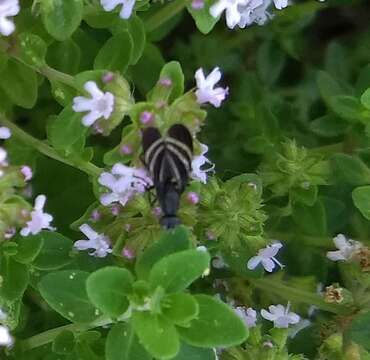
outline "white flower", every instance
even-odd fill
[[[241,28],[243,28],[257,22],[258,25],[264,25],[267,21],[271,19],[273,15],[266,9],[271,5],[271,0],[249,0],[246,5],[239,6],[239,9],[241,16],[238,26]]]
[[[0,127],[0,139],[7,139],[11,137],[11,132],[9,128],[5,127]]]
[[[274,2],[275,7],[279,10],[280,10],[288,6],[288,0],[273,0]]]
[[[25,165],[23,166],[22,166],[20,170],[23,176],[24,176],[24,180],[27,181],[31,180],[33,176],[33,174],[32,170],[29,166]]]
[[[4,346],[8,347],[12,345],[13,344],[13,340],[12,336],[11,336],[8,328],[0,325],[0,346]]]
[[[228,94],[228,88],[218,87],[214,88],[216,84],[220,81],[221,77],[221,72],[217,66],[206,78],[202,68],[198,69],[195,74],[195,77],[197,89],[195,93],[197,100],[198,104],[203,104],[208,102],[216,107],[220,107],[221,103],[226,97]]]
[[[7,155],[7,153],[5,149],[1,147],[0,148],[0,167],[4,167],[8,166]],[[0,177],[3,176],[4,173],[1,169],[0,172]]]
[[[276,265],[276,264],[280,266],[280,269],[284,267],[275,257],[280,249],[283,245],[279,242],[275,242],[265,248],[259,250],[258,255],[253,257],[248,261],[247,266],[249,270],[253,270],[261,263],[264,268],[267,272],[272,272]]]
[[[0,310],[0,321],[3,321],[7,319],[7,315],[1,308]]]
[[[212,266],[217,269],[220,269],[228,267],[228,266],[223,257],[219,254],[212,259]]]
[[[78,250],[96,249],[94,251],[89,253],[89,255],[99,257],[101,258],[107,256],[107,254],[112,252],[112,249],[110,249],[109,238],[103,234],[99,234],[92,229],[88,224],[82,224],[79,228],[82,233],[89,239],[87,240],[79,240],[74,243],[74,247]]]
[[[269,306],[269,311],[262,309],[261,312],[262,317],[268,320],[273,322],[275,328],[288,328],[290,324],[297,324],[301,318],[295,313],[290,311],[290,306],[289,302],[286,308],[282,305],[278,304],[279,305],[273,305]]]
[[[108,119],[111,115],[113,111],[114,107],[114,95],[109,92],[103,93],[98,87],[96,83],[92,81],[87,81],[84,86],[85,90],[91,95],[91,98],[88,98],[80,96],[74,98],[73,101],[73,107],[72,107],[75,112],[90,112],[82,118],[82,122],[86,127],[90,126],[100,118]]]
[[[338,250],[336,251],[331,251],[327,252],[327,258],[333,261],[345,260],[346,261],[350,260],[354,253],[361,247],[361,243],[358,242],[351,239],[347,239],[343,234],[338,234],[337,236],[333,238],[333,241],[335,245]]]
[[[208,250],[206,246],[197,246],[196,250],[202,252],[208,252]]]
[[[17,15],[18,14],[20,10],[19,1],[17,0],[3,0],[1,1],[0,2],[0,33],[5,36],[9,36],[10,34],[14,32],[15,28],[13,21],[8,19],[8,17],[12,17]]]
[[[215,18],[219,17],[225,10],[226,17],[226,21],[228,28],[232,29],[240,22],[241,16],[239,11],[239,7],[247,4],[249,0],[220,0],[210,7],[210,14]]]
[[[214,169],[215,165],[203,155],[208,152],[208,146],[204,144],[200,144],[201,148],[201,154],[197,156],[194,157],[192,163],[192,171],[190,175],[192,179],[199,181],[205,184],[206,184],[207,180],[207,172],[211,171]],[[201,167],[207,163],[212,166],[209,167],[209,168],[202,170]]]
[[[105,172],[101,174],[98,180],[100,184],[110,189],[112,192],[103,194],[100,198],[101,203],[106,206],[114,202],[119,202],[123,206],[137,193],[143,193],[149,185],[153,184],[151,180],[147,175],[146,170],[128,167],[122,164],[118,163],[112,167],[111,173]]]
[[[50,223],[53,219],[52,215],[42,212],[46,201],[46,195],[38,195],[35,200],[34,210],[31,213],[31,220],[27,222],[27,226],[22,229],[20,233],[23,236],[27,236],[30,234],[34,235],[39,233],[42,229],[55,230],[52,226],[51,228]]]
[[[120,17],[123,19],[128,19],[131,15],[135,4],[135,0],[100,0],[101,4],[105,11],[111,11],[117,6],[122,3],[122,8],[120,12]]]
[[[257,316],[257,312],[252,308],[239,307],[241,306],[234,308],[235,313],[243,320],[248,328],[251,328],[256,326]]]

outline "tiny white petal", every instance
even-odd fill
[[[19,1],[17,0],[4,0],[0,1],[0,34],[7,36],[14,32],[15,28],[14,22],[10,19],[9,18],[9,17],[13,17],[17,15],[18,14],[20,10]]]
[[[131,16],[135,4],[135,0],[100,0],[101,4],[105,11],[111,11],[117,7],[118,5],[122,4],[122,8],[120,12],[120,17],[123,19],[127,19]]]
[[[210,103],[214,106],[219,107],[228,94],[228,88],[223,88],[219,87],[215,88],[216,84],[221,78],[221,72],[217,66],[206,78],[203,71],[201,68],[196,71],[195,76],[196,84],[197,88],[195,92],[196,97],[199,104]]]
[[[103,118],[107,120],[111,115],[114,109],[114,105],[115,101],[114,95],[109,92],[103,93],[99,88],[96,83],[92,81],[87,81],[84,85],[85,90],[91,95],[91,98],[87,98],[82,96],[78,96],[73,99],[73,103],[72,108],[75,112],[89,112],[82,118],[82,122],[84,126],[88,127],[94,124],[98,119]]]
[[[12,336],[11,336],[8,328],[0,325],[0,346],[10,346],[13,344],[13,340]]]
[[[34,235],[39,233],[41,230],[46,229],[53,231],[56,229],[50,225],[53,218],[50,214],[44,212],[43,210],[46,200],[46,195],[38,195],[35,200],[34,210],[30,213],[31,219],[30,221],[26,222],[26,226],[21,230],[20,234],[23,236],[27,236],[30,234]]]
[[[5,127],[0,127],[0,139],[7,139],[11,137],[11,132],[9,128]]]

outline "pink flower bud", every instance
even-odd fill
[[[191,4],[192,9],[197,10],[203,9],[205,4],[204,5],[204,0],[193,0]]]
[[[165,87],[170,87],[172,84],[172,80],[168,78],[164,78],[159,80],[159,84]]]
[[[120,206],[118,205],[113,205],[111,209],[111,211],[112,215],[117,216],[118,216],[121,210]]]
[[[122,253],[123,257],[124,257],[130,260],[134,258],[135,258],[135,254],[133,250],[129,249],[128,247],[124,247]]]
[[[162,215],[162,211],[160,207],[155,207],[152,209],[152,213],[157,217],[160,217]]]
[[[206,236],[208,240],[216,240],[216,235],[210,230],[209,229],[206,233]]]
[[[112,81],[114,78],[114,74],[112,72],[108,72],[102,76],[102,80],[104,83],[108,83]]]
[[[154,120],[154,114],[151,112],[147,111],[143,111],[140,115],[140,122],[144,125],[148,124]]]
[[[187,200],[192,204],[194,205],[198,203],[199,203],[200,199],[199,194],[195,192],[188,192],[186,196]]]
[[[132,151],[133,151],[131,146],[127,144],[123,144],[120,148],[120,150],[121,154],[128,155],[132,153]]]
[[[98,222],[101,218],[101,212],[100,214],[99,210],[96,209],[92,211],[91,215],[91,219],[96,222],[97,220]]]

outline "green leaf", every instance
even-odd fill
[[[145,28],[143,22],[139,16],[132,15],[128,22],[128,28],[132,37],[134,46],[132,52],[130,64],[134,65],[138,62],[142,55],[146,44],[146,35]]]
[[[34,261],[41,251],[44,244],[44,239],[40,233],[36,235],[31,235],[24,237],[19,236],[16,240],[18,246],[18,250],[17,254],[12,258],[20,263],[26,264],[31,263]]]
[[[29,279],[29,275],[27,266],[23,264],[17,262],[10,257],[2,256],[0,260],[0,277],[1,281],[0,292],[0,297],[6,300],[11,301],[21,298],[28,285]]]
[[[340,118],[331,114],[323,116],[312,121],[309,126],[310,126],[311,131],[317,135],[324,137],[335,137],[344,133],[345,133],[348,128],[348,124]]]
[[[341,87],[331,75],[326,72],[322,71],[319,71],[317,75],[317,83],[321,96],[327,105],[330,104],[330,101],[332,97],[337,95],[341,95],[345,93],[343,89]]]
[[[39,289],[42,296],[50,306],[52,308],[64,317],[73,322],[82,323],[92,322],[100,315],[99,311],[90,303],[86,290],[86,281],[89,275],[89,273],[77,270],[66,270],[50,273],[43,277],[39,283]]]
[[[156,262],[168,255],[181,251],[189,249],[190,245],[188,232],[185,227],[179,226],[174,229],[168,231],[164,231],[160,239],[147,248],[137,260],[135,266],[135,270],[138,277],[142,279],[147,279],[149,275],[151,269]]]
[[[194,281],[201,276],[209,266],[210,258],[209,253],[196,250],[186,250],[184,251],[175,253],[167,256],[155,264],[150,272],[149,281],[153,288],[160,286],[168,293],[181,291],[185,289]]]
[[[358,186],[363,185],[370,184],[370,169],[366,165],[361,159],[357,157],[339,153],[334,155],[331,159],[332,164],[333,168],[333,173],[338,181],[344,182],[348,184]]]
[[[366,219],[370,220],[370,186],[361,186],[363,187],[358,187],[352,191],[352,197],[354,204],[356,207]]]
[[[115,71],[125,72],[131,60],[133,49],[133,39],[128,31],[124,31],[113,36],[109,39],[107,41],[100,50],[95,59],[94,66],[95,69],[105,69]]]
[[[19,56],[23,61],[32,66],[42,66],[45,62],[45,58],[47,50],[47,46],[44,40],[38,36],[30,33],[23,33],[18,36],[20,47],[20,52]]]
[[[7,65],[0,75],[1,80],[0,83],[0,88],[3,89],[6,94],[14,104],[29,109],[33,107],[37,100],[38,87],[36,72],[23,64],[9,58]]]
[[[73,111],[70,106],[63,109],[63,110],[51,123],[48,128],[48,138],[53,147],[58,150],[63,151],[68,156],[72,154],[81,154],[83,151],[85,143],[85,139],[88,128],[83,125],[81,121],[81,114]]]
[[[161,307],[163,315],[177,325],[185,325],[197,316],[199,311],[199,307],[197,302],[193,296],[189,294],[183,293],[177,293],[168,295],[163,299],[161,303]]]
[[[370,344],[369,340],[370,336],[370,312],[366,312],[364,313],[360,313],[354,317],[348,331],[349,337],[356,343],[364,347],[368,351],[370,351]]]
[[[176,357],[171,360],[216,360],[215,350],[211,349],[207,349],[196,347],[191,346],[185,343],[181,343],[180,351],[179,352]]]
[[[70,354],[72,353],[75,346],[75,337],[72,331],[64,330],[58,334],[55,338],[52,344],[52,351],[57,354],[62,355]]]
[[[218,18],[214,18],[210,13],[210,7],[213,3],[213,2],[209,0],[205,0],[204,3],[204,7],[201,9],[194,9],[190,3],[187,5],[187,9],[193,18],[198,29],[198,30],[204,34],[208,34],[213,28],[219,19]]]
[[[360,102],[356,97],[345,95],[339,95],[335,96],[332,96],[329,101],[332,109],[336,114],[344,120],[352,123],[366,120],[366,114],[364,114],[364,108]]]
[[[318,193],[318,187],[314,185],[312,185],[307,188],[308,189],[299,187],[300,188],[295,188],[291,189],[290,194],[294,202],[298,202],[308,206],[312,206],[316,202]]]
[[[172,61],[163,66],[161,71],[159,80],[155,86],[150,92],[147,96],[149,101],[155,102],[160,101],[165,101],[171,103],[176,99],[182,95],[184,90],[184,75],[180,63],[176,61]],[[171,84],[169,86],[161,84],[161,80],[170,80]]]
[[[222,302],[210,296],[204,295],[196,295],[195,297],[199,304],[199,313],[197,318],[191,322],[189,327],[183,328],[177,328],[180,334],[182,339],[191,345],[202,347],[228,347],[238,345],[246,340],[248,336],[248,331],[242,320],[239,318],[231,308]]]
[[[81,55],[81,51],[78,45],[71,39],[67,39],[66,41],[60,42],[54,42],[48,49],[47,57],[47,61],[48,65],[55,69],[68,74],[75,74],[78,70],[80,62]]]
[[[113,326],[110,331],[107,337],[106,346],[105,350],[106,360],[151,360],[152,358],[145,350],[140,344],[135,333],[133,328],[130,324],[124,323],[120,323]]]
[[[60,268],[71,262],[71,259],[69,255],[72,249],[73,244],[71,240],[56,232],[43,231],[37,235],[43,239],[43,246],[41,250],[33,262],[33,267],[40,270],[52,270]]]
[[[157,80],[162,67],[165,63],[162,55],[158,48],[151,44],[146,44],[144,51],[142,56],[136,65],[132,67],[132,74],[135,85],[138,87],[139,91],[143,94],[147,93],[155,84]]]
[[[366,107],[369,111],[370,109],[370,88],[368,88],[361,96],[360,100],[363,106]]]
[[[83,0],[41,0],[41,14],[43,23],[49,34],[59,41],[63,41],[68,39],[79,26],[81,22],[83,13]]]
[[[92,303],[106,314],[112,317],[117,317],[127,310],[129,303],[126,296],[131,293],[133,281],[134,280],[132,275],[128,270],[117,267],[106,267],[96,271],[90,275],[87,281],[87,293]]]
[[[180,346],[179,337],[175,327],[173,324],[161,315],[152,314],[149,312],[134,312],[132,316],[132,323],[135,331],[141,343],[150,354],[156,358],[163,360],[173,358],[178,353]]]
[[[295,223],[302,229],[305,234],[316,235],[320,236],[326,234],[326,215],[325,208],[319,199],[313,206],[309,206],[296,203],[293,207],[293,211],[292,216]]]
[[[284,66],[286,58],[285,53],[282,51],[277,43],[273,41],[264,41],[260,46],[257,53],[257,71],[259,76],[264,83],[270,85],[274,84],[278,78]]]

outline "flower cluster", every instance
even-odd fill
[[[269,306],[268,311],[264,309],[261,310],[261,316],[265,319],[270,321],[274,323],[274,328],[288,328],[290,324],[297,324],[300,320],[300,316],[295,313],[290,311],[290,303],[288,303],[287,308],[280,304]],[[256,327],[257,317],[257,312],[252,308],[236,307],[234,310],[238,316],[242,319],[248,328]]]
[[[269,9],[271,6],[272,0],[220,0],[210,7],[210,14],[217,19],[224,11],[226,15],[226,23],[229,28],[233,29],[237,26],[244,28],[253,24],[254,23],[261,25],[265,24],[273,15]],[[288,0],[273,0],[276,9],[280,10],[286,7],[288,4]]]
[[[112,168],[110,173],[106,172],[102,173],[99,178],[99,183],[111,191],[103,194],[100,198],[101,203],[105,206],[109,205],[115,202],[119,202],[123,206],[137,193],[141,193],[145,192],[146,188],[152,185],[151,179],[149,178],[145,169],[132,168],[119,163],[117,163]]]

